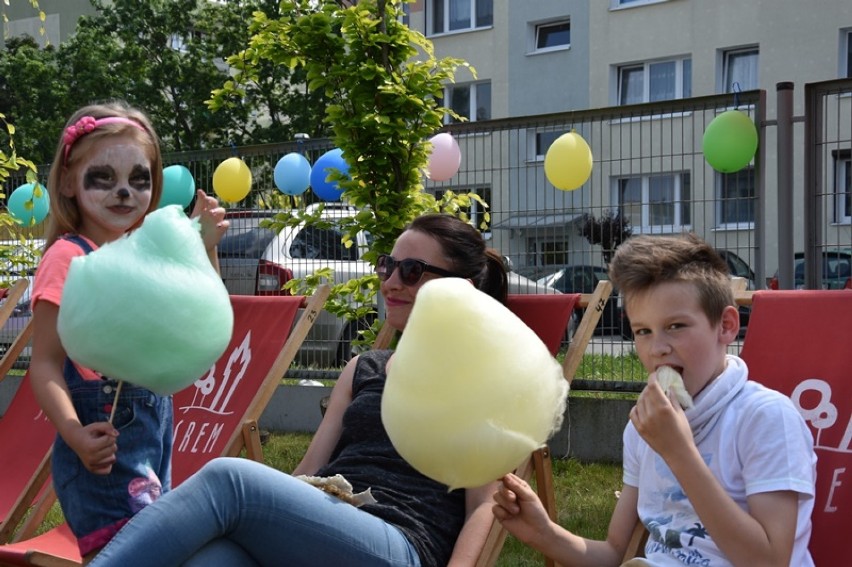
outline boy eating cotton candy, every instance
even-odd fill
[[[610,264],[610,278],[623,295],[634,335],[636,351],[650,378],[632,411],[624,435],[624,484],[604,542],[584,539],[551,522],[534,492],[514,475],[506,475],[495,496],[494,513],[512,534],[564,565],[619,566],[638,517],[651,534],[644,550],[647,560],[633,560],[642,565],[814,565],[807,548],[811,527],[816,461],[810,432],[788,397],[748,380],[748,371],[742,359],[725,353],[739,331],[739,314],[734,304],[726,264],[710,246],[695,235],[636,236],[623,243]],[[684,411],[673,386],[663,391],[656,375],[665,366],[682,375],[683,386],[695,404]]]

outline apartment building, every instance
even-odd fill
[[[755,238],[755,206],[729,207],[726,202],[744,203],[758,191],[753,165],[734,177],[706,171],[702,160],[671,160],[669,148],[664,147],[655,163],[638,163],[594,173],[588,185],[570,195],[559,195],[542,175],[523,177],[528,182],[490,186],[495,216],[494,228],[509,226],[516,230],[493,230],[493,240],[525,263],[547,261],[547,250],[563,249],[559,262],[598,261],[578,239],[574,227],[564,228],[583,211],[622,210],[631,221],[635,232],[669,232],[690,229],[711,237],[725,248],[750,249],[761,243],[768,274],[776,270],[776,188],[778,184],[776,110],[776,86],[785,81],[793,84],[794,148],[801,148],[804,84],[852,76],[852,13],[846,0],[805,3],[789,0],[579,0],[419,0],[410,6],[409,25],[432,40],[437,56],[461,56],[477,69],[477,77],[461,77],[445,91],[450,106],[473,121],[613,107],[758,89],[766,90],[761,171],[765,200],[765,239]],[[849,197],[849,143],[838,149],[825,167],[834,174],[833,187],[836,205],[825,220],[837,242],[851,243]],[[793,176],[796,202],[802,202],[803,151],[794,151]],[[681,119],[672,129],[683,128],[683,119],[666,114],[640,120],[647,128]],[[678,204],[716,202],[702,214],[680,214],[689,209]],[[795,208],[794,241],[802,242],[802,206]],[[668,199],[670,207],[663,224],[655,224],[653,211]],[[611,142],[601,144],[595,163],[612,161]],[[699,155],[701,124],[693,124],[682,135],[696,140]],[[504,191],[521,194],[521,198],[507,199],[496,193],[502,185]],[[849,96],[836,113],[842,122],[849,105]],[[530,155],[519,158],[506,154],[505,159],[532,162]],[[525,225],[517,211],[538,223]],[[514,211],[501,214],[501,206],[511,203]],[[663,146],[678,142],[657,140]]]

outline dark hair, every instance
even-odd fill
[[[469,224],[449,214],[427,214],[417,218],[407,226],[405,230],[412,230],[424,233],[438,241],[443,251],[445,257],[452,267],[451,271],[471,280],[478,289],[506,305],[508,292],[508,279],[502,256],[498,251],[487,247],[481,233]]]
[[[727,264],[711,245],[693,233],[660,236],[640,235],[629,238],[618,248],[610,264],[609,275],[614,286],[624,295],[626,306],[632,297],[662,283],[671,282],[684,282],[692,284],[697,288],[700,307],[712,323],[720,321],[725,307],[734,305],[734,301]]]

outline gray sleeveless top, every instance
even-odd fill
[[[316,473],[321,476],[342,475],[353,485],[355,493],[370,488],[378,503],[361,508],[401,529],[418,553],[423,567],[446,566],[465,518],[465,490],[448,491],[448,487],[424,476],[411,467],[394,449],[381,421],[381,399],[386,379],[385,366],[393,351],[369,351],[360,355],[353,380],[352,402],[344,413],[342,434],[328,464]]]

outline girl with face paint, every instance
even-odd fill
[[[52,469],[54,485],[65,516],[78,541],[82,556],[91,555],[107,543],[123,524],[143,506],[169,490],[172,441],[172,399],[129,384],[122,385],[119,409],[110,421],[117,382],[69,360],[58,337],[57,322],[61,297],[71,260],[119,238],[141,225],[146,215],[157,208],[162,192],[162,159],[157,136],[146,114],[119,101],[82,107],[68,121],[62,133],[47,183],[51,207],[46,234],[46,250],[38,267],[32,295],[34,335],[29,376],[37,401],[58,432],[53,450]],[[216,246],[227,228],[225,212],[214,198],[199,190],[192,216],[199,216],[204,244],[216,268]]]

